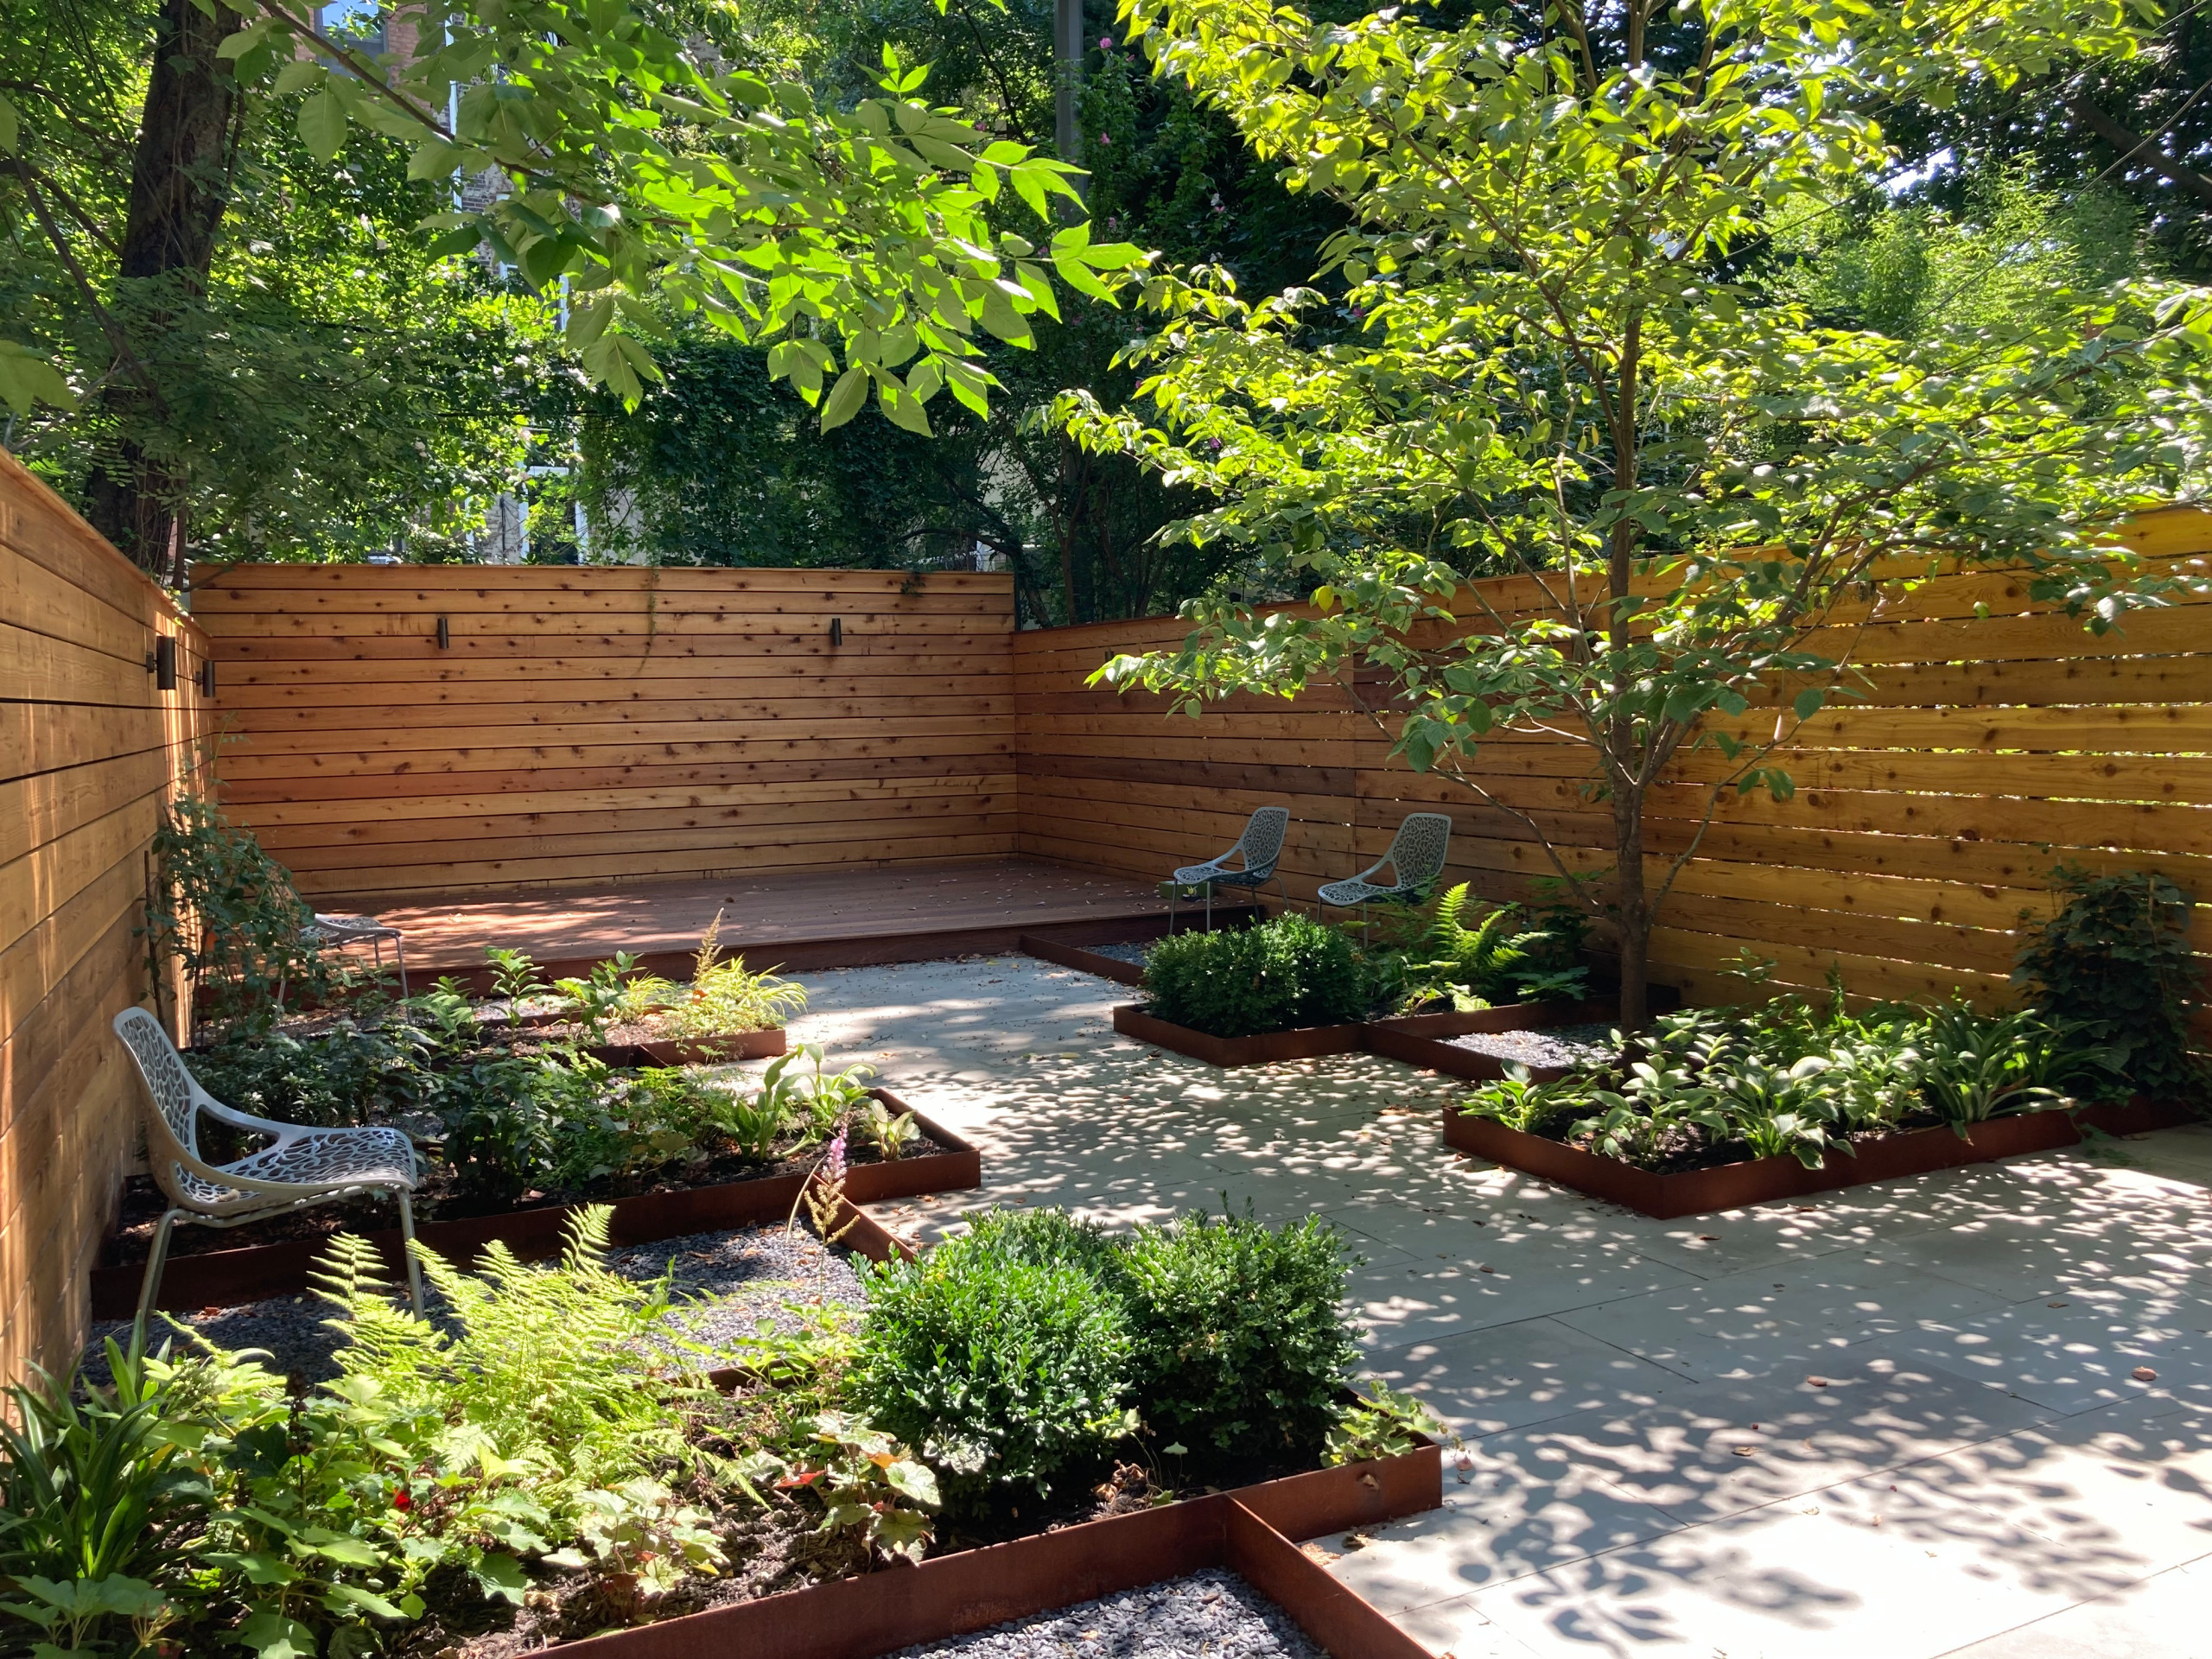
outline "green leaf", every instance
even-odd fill
[[[0,94],[0,154],[16,154],[19,141],[19,117],[15,106],[3,94]]]
[[[1793,708],[1800,721],[1808,720],[1824,706],[1827,694],[1825,689],[1811,688],[1800,692],[1793,701]]]
[[[898,426],[925,437],[932,435],[925,412],[919,402],[899,384],[896,377],[887,373],[878,387],[879,406],[884,414]]]
[[[462,148],[433,136],[420,142],[411,152],[408,170],[409,180],[416,181],[439,180],[449,177],[461,168],[467,152]]]
[[[343,104],[326,87],[302,101],[297,117],[297,129],[310,154],[319,162],[327,163],[335,159],[345,142],[346,122]]]
[[[320,85],[327,73],[322,62],[312,58],[299,58],[288,63],[279,71],[272,88],[276,95],[287,96],[302,92],[310,86]]]
[[[315,1637],[309,1628],[278,1612],[264,1611],[252,1613],[232,1635],[232,1640],[254,1652],[259,1659],[314,1659],[317,1650]]]
[[[35,403],[44,402],[64,409],[74,408],[79,399],[56,366],[15,341],[0,339],[0,397],[18,415],[28,414]]]
[[[327,1610],[335,1613],[365,1612],[376,1618],[399,1621],[410,1617],[404,1610],[389,1600],[369,1591],[345,1583],[334,1583],[327,1587],[323,1604]]]
[[[518,1607],[528,1586],[528,1580],[519,1562],[510,1555],[488,1552],[470,1571],[486,1599],[504,1599]]]
[[[819,429],[825,433],[849,422],[858,412],[867,391],[869,378],[864,368],[855,365],[848,368],[838,378],[824,403],[820,417]]]

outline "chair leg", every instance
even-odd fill
[[[142,1291],[133,1324],[132,1346],[134,1353],[144,1352],[147,1321],[156,1298],[164,1270],[174,1225],[183,1211],[173,1208],[166,1211],[159,1221],[142,1282]]]
[[[1208,882],[1204,888],[1205,918],[1205,931],[1210,934],[1211,928],[1211,918],[1212,896],[1214,889],[1212,882]]]
[[[425,1316],[420,1264],[413,1247],[416,1235],[411,1205],[411,1195],[404,1189],[399,1189],[395,1193],[399,1211],[404,1249],[406,1256],[409,1292],[412,1310],[418,1319]]]
[[[407,976],[404,963],[404,939],[395,938],[393,941],[403,1001],[408,1000],[410,995]]]

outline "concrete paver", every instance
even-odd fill
[[[2212,1659],[2212,1129],[2195,1128],[1670,1223],[1639,1217],[1442,1149],[1434,1112],[1465,1086],[1364,1054],[1225,1072],[1113,1035],[1109,1010],[1128,990],[1075,971],[1014,957],[816,974],[795,1035],[879,1066],[886,1082],[982,1147],[986,1188],[880,1209],[887,1223],[921,1237],[940,1236],[979,1207],[1060,1202],[1119,1226],[1228,1199],[1276,1222],[1323,1214],[1364,1260],[1351,1281],[1368,1372],[1426,1396],[1465,1445],[1447,1458],[1446,1507],[1357,1541],[1336,1539],[1334,1570],[1433,1652],[1465,1659],[1675,1654],[1730,1659]]]

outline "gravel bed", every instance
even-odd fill
[[[673,1266],[670,1325],[694,1342],[712,1347],[755,1334],[763,1317],[786,1330],[798,1323],[784,1303],[860,1306],[865,1299],[849,1252],[840,1248],[826,1251],[813,1235],[789,1236],[780,1228],[749,1228],[691,1235],[612,1250],[607,1258],[610,1268],[634,1281],[652,1281]],[[168,1322],[172,1317],[221,1348],[266,1350],[271,1369],[319,1381],[336,1375],[337,1334],[325,1325],[334,1311],[316,1295],[304,1294],[188,1314],[156,1315],[148,1326],[149,1348],[176,1337]],[[127,1345],[130,1321],[96,1323],[86,1351],[86,1377],[96,1385],[109,1380],[103,1344],[109,1335]],[[452,1330],[442,1299],[426,1284],[426,1310],[434,1324]]]
[[[1547,1029],[1470,1033],[1447,1039],[1452,1046],[1534,1067],[1562,1067],[1605,1063],[1617,1052],[1611,1040],[1614,1027],[1607,1022],[1551,1027]]]
[[[1211,1569],[938,1643],[905,1649],[897,1659],[1320,1659],[1324,1656],[1287,1614],[1232,1572]]]
[[[1155,941],[1144,941],[1084,945],[1080,948],[1091,953],[1142,967]]]

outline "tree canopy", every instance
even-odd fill
[[[1820,0],[1720,0],[1586,10],[1573,0],[1442,28],[1394,10],[1343,22],[1228,0],[1127,0],[1126,12],[1161,73],[1181,78],[1297,188],[1333,197],[1352,219],[1324,251],[1342,302],[1307,286],[1251,298],[1217,269],[1162,270],[1144,288],[1162,326],[1129,354],[1149,372],[1133,408],[1071,391],[1062,414],[1089,446],[1131,457],[1213,502],[1173,533],[1257,548],[1302,574],[1313,615],[1203,603],[1182,650],[1115,662],[1102,677],[1200,699],[1243,690],[1283,693],[1363,667],[1386,672],[1398,751],[1490,800],[1475,754],[1503,727],[1564,737],[1588,753],[1587,798],[1614,820],[1614,880],[1588,898],[1618,929],[1625,1019],[1641,1021],[1647,947],[1657,906],[1688,853],[1646,871],[1643,808],[1672,766],[1700,751],[1719,756],[1709,791],[1791,789],[1785,754],[1795,727],[1850,687],[1847,650],[1818,632],[1837,605],[1872,589],[1974,564],[2027,565],[2037,588],[2107,626],[2158,586],[2132,575],[2115,531],[2129,508],[2202,485],[2209,312],[2199,291],[2057,261],[2008,271],[2021,292],[1982,304],[1921,287],[1903,319],[1882,317],[1874,285],[1828,293],[1779,255],[1897,165],[1881,115],[1977,86],[2019,86],[2083,57],[2128,54],[2142,38],[2118,0],[2026,0],[1872,8]],[[1488,606],[1462,579],[1471,570],[1524,572],[1513,607]],[[1573,874],[1537,817],[1504,801],[1562,874]],[[1313,322],[1338,304],[1357,327],[1348,338]]]

